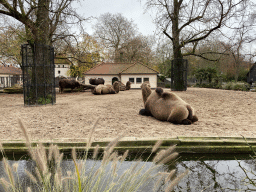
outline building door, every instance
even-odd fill
[[[116,77],[115,77],[113,78],[112,79],[112,86],[114,82],[120,80]]]

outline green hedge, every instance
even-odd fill
[[[221,85],[223,84],[217,83],[219,84],[215,83],[211,83],[205,84],[207,83],[202,83],[201,86],[198,82],[195,86],[194,84],[194,87],[209,88],[221,89],[230,90],[245,91],[249,91],[250,89],[250,85],[248,83],[244,82],[228,82],[228,83]]]
[[[23,87],[16,84],[13,86],[8,88],[4,88],[4,92],[7,93],[23,93]]]

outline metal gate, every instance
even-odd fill
[[[54,48],[50,46],[46,45],[34,44],[32,47],[28,44],[26,44],[21,46],[22,61],[23,81],[24,105],[45,105],[50,103],[52,104],[56,103],[55,81],[54,58]]]

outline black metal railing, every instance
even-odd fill
[[[24,105],[44,105],[49,103],[53,104],[56,103],[55,78],[54,59],[54,48],[50,46],[46,45],[35,44],[32,46],[28,45],[30,44],[26,44],[21,46],[22,61],[23,81]]]

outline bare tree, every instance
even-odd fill
[[[29,83],[30,88],[31,92],[26,97],[24,100],[26,104],[37,104],[38,101],[44,101],[49,94],[51,94],[52,87],[48,86],[44,89],[40,86],[36,85],[51,85],[50,83],[54,77],[52,71],[51,67],[44,67],[46,62],[46,57],[50,58],[50,54],[49,49],[45,49],[39,44],[50,45],[57,39],[63,38],[66,34],[67,29],[66,27],[68,22],[70,23],[76,21],[73,19],[78,19],[79,22],[81,19],[72,8],[71,3],[74,1],[70,0],[0,0],[0,14],[7,16],[16,20],[23,24],[25,28],[26,34],[26,41],[30,44],[33,56],[33,61],[36,57],[36,62],[39,67],[32,66],[31,72],[31,79],[32,83]],[[47,63],[49,63],[51,59],[47,59]],[[53,97],[50,97],[52,101],[53,101]]]
[[[248,61],[249,60],[254,57],[255,57],[255,54],[251,54],[251,50],[248,51],[249,44],[254,43],[256,39],[255,26],[256,28],[255,21],[255,15],[247,12],[242,13],[244,14],[240,14],[240,18],[236,19],[236,23],[232,26],[228,28],[233,31],[233,34],[228,36],[226,35],[222,35],[227,39],[223,39],[226,41],[222,43],[223,47],[227,50],[224,50],[231,56],[234,72],[235,81],[239,80],[238,79],[239,74],[242,68],[244,68],[243,64],[244,64],[245,59],[249,57]],[[255,11],[255,5],[251,4],[250,3],[250,8],[248,4],[248,10]],[[250,62],[246,62],[249,64],[250,65]],[[227,42],[229,43],[224,43]]]
[[[197,46],[200,41],[207,38],[216,31],[224,26],[229,20],[231,18],[240,11],[244,10],[243,6],[246,1],[244,0],[192,0],[194,1],[186,0],[147,0],[147,9],[151,9],[156,12],[155,22],[160,30],[172,41],[173,51],[173,58],[178,60],[175,65],[176,65],[177,71],[175,75],[174,86],[174,90],[184,90],[184,81],[182,77],[183,76],[181,68],[182,68],[182,63],[177,59],[182,59],[186,55],[196,55],[195,52]],[[191,46],[192,48],[190,53],[184,53],[183,48],[187,46]]]
[[[36,43],[40,43],[50,45],[57,39],[62,38],[67,35],[67,24],[64,28],[64,23],[70,23],[74,24],[83,20],[72,8],[71,3],[74,1],[70,0],[55,0],[57,1],[49,0],[13,0],[0,0],[0,14],[8,16],[20,22],[24,25],[26,29],[27,41],[31,44]]]
[[[0,28],[0,48],[1,46],[0,53],[0,64],[10,64],[17,65],[17,64],[21,66],[21,60],[20,49],[20,45],[26,43],[26,40],[22,38],[26,37],[25,36],[25,28],[18,25],[12,24],[12,26],[4,27]]]
[[[111,49],[112,49],[113,60],[115,57],[119,57],[120,51],[126,44],[127,42],[132,40],[136,35],[137,31],[137,28],[133,21],[129,20],[123,16],[119,13],[118,14],[104,13],[106,14],[102,14],[98,19],[97,22],[94,26],[95,32],[95,36],[100,39],[101,42],[105,44],[105,46]]]
[[[137,35],[137,36],[128,41],[123,44],[122,49],[119,50],[120,54],[120,56],[117,55],[116,59],[117,61],[126,62],[130,62],[128,63],[134,62],[138,62],[143,63],[143,64],[152,66],[154,63],[154,58],[155,54],[153,50],[154,40],[153,41],[151,37],[146,37],[142,35]]]

